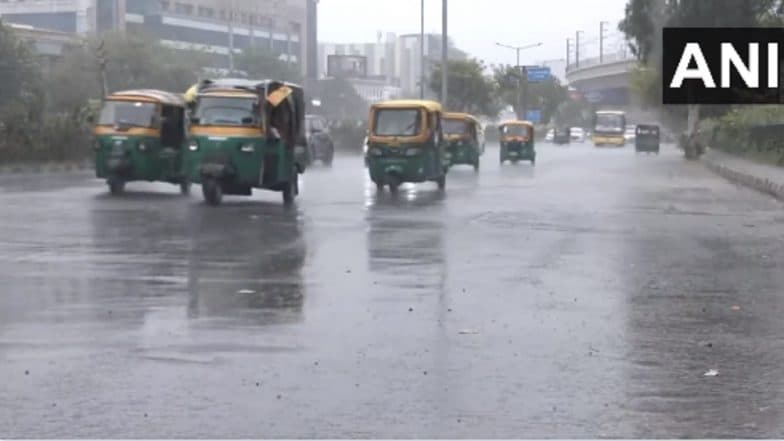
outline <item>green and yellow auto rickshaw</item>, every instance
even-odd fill
[[[506,160],[516,163],[521,160],[529,160],[532,165],[535,164],[536,154],[534,143],[534,126],[530,121],[514,120],[505,122],[499,125],[500,141],[500,163],[503,164]]]
[[[480,143],[480,134],[482,130],[481,123],[476,117],[466,113],[446,113],[443,117],[443,129],[447,144],[447,156],[450,166],[461,164],[466,165],[472,165],[477,172],[479,170],[482,147]]]
[[[423,100],[391,100],[374,104],[370,110],[370,127],[368,139],[368,168],[371,179],[380,192],[386,184],[392,192],[397,191],[399,185],[406,182],[415,183],[430,181],[436,182],[440,190],[444,190],[448,165],[446,154],[446,145],[442,130],[442,107],[438,102]]]
[[[95,168],[97,177],[106,180],[112,195],[117,195],[123,193],[126,182],[139,181],[159,181],[179,185],[181,193],[188,194],[191,186],[183,164],[186,135],[186,110],[185,103],[181,96],[160,90],[131,90],[117,92],[107,97],[103,102],[98,118],[90,117],[95,123],[94,132]]]
[[[188,174],[191,180],[202,185],[203,196],[208,204],[219,205],[223,195],[251,195],[253,187],[281,192],[284,203],[291,204],[299,192],[298,175],[304,172],[307,162],[304,133],[304,94],[299,86],[281,81],[233,79],[204,81],[186,94],[191,110],[191,122],[186,159]]]

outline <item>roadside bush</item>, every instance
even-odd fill
[[[784,106],[737,106],[721,118],[703,122],[700,131],[711,147],[733,154],[784,166]]]

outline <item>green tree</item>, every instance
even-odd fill
[[[628,0],[625,10],[625,17],[619,24],[619,28],[627,37],[631,49],[645,66],[632,74],[632,88],[646,103],[650,103],[653,97],[659,94],[658,85],[661,81],[661,60],[661,29],[666,26],[681,27],[753,27],[768,23],[775,23],[778,19],[782,6],[781,0],[713,0],[709,2],[702,0]],[[688,105],[686,116],[679,107],[670,109],[665,113],[679,115],[681,119],[685,116],[687,121],[686,130],[689,134],[695,133],[699,122],[701,105]],[[708,109],[712,115],[719,115],[729,110],[726,106],[714,106]]]
[[[526,97],[527,109],[539,109],[542,113],[542,123],[548,124],[560,105],[568,99],[568,89],[562,85],[557,77],[552,76],[547,80],[540,83],[528,83]],[[493,70],[493,78],[496,85],[495,89],[497,98],[503,105],[511,105],[515,111],[519,112],[517,99],[518,85],[522,78],[520,71],[512,66],[496,66]]]
[[[463,112],[479,115],[495,115],[499,110],[495,98],[495,85],[492,79],[485,74],[486,67],[481,61],[474,59],[466,60],[448,60],[448,103],[443,103],[448,111]],[[440,94],[442,82],[442,70],[440,62],[434,66],[430,76],[429,87],[435,94]]]
[[[270,49],[256,46],[246,49],[235,58],[235,68],[246,73],[249,78],[267,79],[277,79],[299,83],[302,79],[298,64],[291,64],[281,59],[274,53]]]

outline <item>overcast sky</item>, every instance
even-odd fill
[[[609,21],[613,41],[618,41],[617,23],[623,16],[625,0],[449,0],[448,7],[449,22],[448,33],[455,41],[458,47],[489,64],[499,63],[515,64],[515,51],[496,47],[495,42],[516,46],[522,46],[542,41],[543,46],[521,52],[521,63],[528,64],[543,60],[566,58],[566,37],[573,37],[578,29],[586,32],[579,37],[586,42],[580,57],[598,55],[599,21]],[[420,0],[319,0],[319,41],[337,43],[374,42],[378,31],[400,34],[420,32]],[[441,33],[441,0],[425,0],[425,32]]]

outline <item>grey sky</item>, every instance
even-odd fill
[[[622,18],[626,0],[449,0],[449,33],[459,47],[488,63],[515,63],[515,51],[495,46],[496,41],[515,46],[521,46],[541,41],[543,46],[521,52],[521,61],[525,64],[543,60],[566,58],[566,37],[573,37],[576,30],[586,31],[580,38],[587,42],[581,50],[581,57],[598,55],[599,21],[609,21],[613,40],[618,40],[617,23]],[[420,25],[420,0],[320,0],[319,5],[319,41],[340,43],[376,41],[377,32],[418,33]],[[441,32],[441,0],[425,0],[425,32]]]

